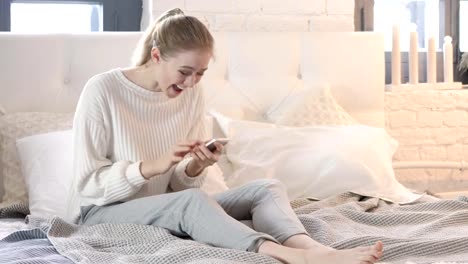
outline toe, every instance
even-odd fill
[[[383,251],[383,243],[380,241],[379,241],[375,244],[375,248],[379,251]]]

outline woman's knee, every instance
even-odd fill
[[[257,179],[259,180],[255,180],[249,183],[248,184],[262,188],[272,186],[283,188],[284,186],[284,184],[280,181],[276,179]]]
[[[250,185],[252,189],[253,188],[254,188],[261,192],[269,192],[267,193],[276,192],[285,192],[286,190],[285,185],[280,181],[276,179],[260,179],[251,182],[247,185]]]
[[[205,200],[209,200],[210,198],[205,192],[197,188],[191,188],[181,191],[180,192],[181,196],[187,200],[188,202],[201,201]]]

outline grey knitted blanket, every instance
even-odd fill
[[[388,263],[403,263],[410,261],[417,263],[434,263],[439,261],[464,262],[468,261],[468,198],[462,196],[456,200],[433,200],[405,206],[394,205],[375,198],[366,198],[353,194],[345,194],[318,202],[299,200],[291,202],[298,216],[313,238],[322,243],[340,249],[373,244],[379,240],[384,241],[384,256],[382,261]],[[69,224],[58,218],[43,219],[28,217],[30,227],[43,230],[58,252],[77,263],[233,263],[278,263],[274,259],[258,254],[213,247],[187,239],[180,239],[157,227],[129,224],[104,224],[92,226],[80,226]]]
[[[315,203],[305,202],[295,205],[297,214],[304,225],[313,238],[321,243],[339,249],[349,248],[372,244],[379,240],[384,243],[384,256],[381,260],[387,263],[404,263],[408,261],[418,263],[455,262],[468,262],[468,197],[460,197],[455,200],[439,200],[426,196],[420,203],[402,206],[391,204],[375,198],[365,198],[352,194],[345,194]]]

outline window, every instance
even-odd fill
[[[70,32],[77,33],[95,31],[103,31],[102,5],[93,3],[39,3],[13,2],[11,5],[10,31],[16,33],[28,33],[32,32],[39,33],[59,33]],[[60,20],[60,24],[55,22]]]
[[[373,31],[382,32],[385,37],[386,83],[391,83],[391,58],[392,26],[399,23],[401,32],[401,42],[403,77],[402,83],[408,82],[408,62],[409,32],[411,27],[415,27],[419,37],[420,64],[419,71],[419,82],[426,82],[426,59],[425,52],[427,48],[427,39],[431,36],[436,38],[438,68],[437,77],[438,82],[443,80],[443,59],[442,48],[445,35],[452,35],[454,52],[454,81],[460,81],[459,73],[456,70],[462,54],[462,52],[468,51],[468,18],[459,15],[468,13],[468,0],[355,0],[355,27],[356,31]]]
[[[460,14],[464,14],[465,15],[460,15],[460,48],[461,52],[468,52],[468,15],[467,17],[468,11],[468,1],[465,0],[460,2]]]
[[[436,43],[439,43],[439,47],[443,38],[443,30],[440,29],[440,21],[442,14],[440,14],[441,9],[439,5],[440,1],[438,0],[411,1],[403,0],[394,0],[390,1],[386,0],[375,0],[374,9],[374,31],[384,33],[385,39],[385,51],[391,51],[392,45],[392,26],[395,24],[399,24],[401,28],[401,51],[408,51],[409,45],[409,32],[414,27],[415,27],[419,37],[419,41],[418,45],[420,49],[425,49],[428,37],[432,34],[436,39]]]
[[[0,31],[8,31],[18,33],[78,33],[102,31],[139,31],[142,11],[142,0],[31,0],[0,0]]]

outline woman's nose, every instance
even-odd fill
[[[192,74],[191,76],[186,78],[184,82],[184,85],[187,87],[193,87],[196,83],[196,79]]]

